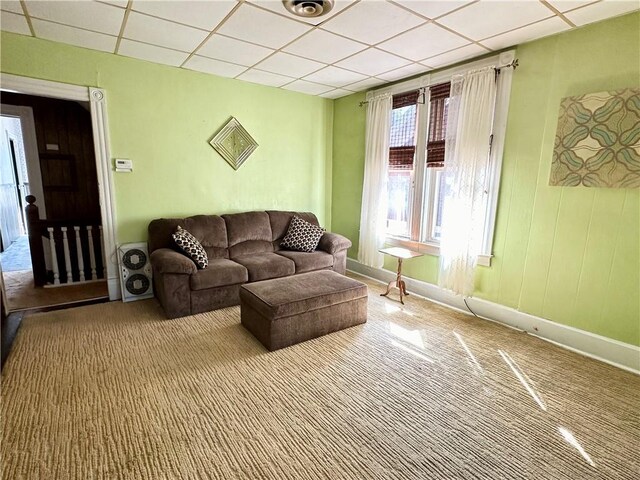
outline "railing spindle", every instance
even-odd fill
[[[73,283],[72,271],[69,246],[67,234],[67,227],[60,227],[63,235],[63,244],[65,263],[67,279],[66,277],[66,283]]]
[[[86,227],[89,246],[90,263],[91,269],[91,280],[97,280],[96,268],[95,255],[92,234],[92,226],[88,225]]]
[[[85,279],[84,262],[81,242],[80,233],[80,226],[73,226],[76,233],[76,245],[77,255],[79,274],[79,281],[84,283]]]
[[[51,256],[52,265],[54,280],[54,285],[60,285],[59,270],[57,258],[56,248],[54,234],[54,227],[48,227],[47,230],[49,233],[49,241]]]

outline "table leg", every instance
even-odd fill
[[[403,288],[403,284],[401,271],[402,267],[402,258],[398,258],[398,265],[396,281],[396,287],[398,288],[400,297],[400,301],[404,306],[403,295],[404,291]]]
[[[382,293],[381,296],[387,296],[390,292],[392,287],[395,282],[396,281],[390,281],[388,285],[385,293]]]

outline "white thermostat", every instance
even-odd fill
[[[127,159],[115,159],[115,171],[118,172],[132,172],[133,168],[133,165],[131,160]]]

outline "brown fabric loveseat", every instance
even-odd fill
[[[293,214],[318,226],[318,220],[314,214],[279,211],[257,211],[226,215],[200,215],[178,219],[156,219],[149,224],[149,250],[153,273],[154,291],[168,318],[176,318],[239,304],[239,292],[241,284],[319,270],[333,270],[344,275],[346,268],[346,253],[351,244],[350,240],[340,235],[327,232],[323,235],[316,250],[310,253],[284,250],[280,249],[280,242],[285,235]],[[171,235],[179,225],[190,232],[202,244],[209,258],[209,267],[199,270],[191,259],[178,251]]]

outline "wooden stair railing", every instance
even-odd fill
[[[104,270],[102,226],[94,222],[89,222],[81,220],[70,221],[40,220],[35,196],[30,195],[26,197],[28,205],[25,207],[34,280],[36,286],[77,284],[106,278]]]

